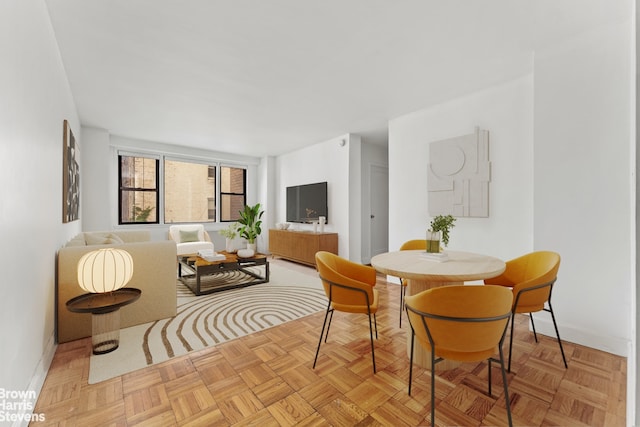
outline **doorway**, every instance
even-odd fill
[[[388,182],[388,167],[380,165],[371,164],[369,181],[370,183],[370,224],[369,228],[370,242],[370,258],[378,254],[388,252],[388,219],[389,221],[388,210],[389,191]]]

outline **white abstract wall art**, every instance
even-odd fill
[[[471,134],[433,142],[429,146],[429,158],[427,183],[429,214],[433,216],[450,214],[457,217],[489,217],[489,185],[491,178],[491,164],[489,160],[489,130],[480,130],[477,126],[475,132]]]

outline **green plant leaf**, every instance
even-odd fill
[[[261,218],[264,213],[264,211],[260,209],[261,207],[260,203],[253,206],[245,205],[243,209],[239,211],[240,217],[238,220],[238,224],[237,230],[240,236],[244,238],[250,243],[255,243],[255,239],[262,233],[261,225],[262,223]]]
[[[442,240],[445,246],[448,246],[449,240],[449,231],[455,226],[454,224],[456,220],[452,215],[438,215],[433,218],[430,224],[430,230],[435,232],[439,230],[442,234]]]

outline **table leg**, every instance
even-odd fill
[[[410,279],[407,286],[407,295],[413,295],[432,288],[441,286],[460,285],[464,284],[464,282],[449,282],[429,281]],[[417,341],[414,347],[414,363],[419,366],[424,368],[430,370],[431,366],[431,353],[423,348]],[[460,365],[459,362],[448,360],[444,360],[438,363],[437,368],[444,370],[452,369]],[[412,334],[408,330],[407,337],[407,354],[410,358],[411,344],[411,338]]]
[[[92,313],[92,340],[93,354],[97,355],[111,352],[117,349],[119,345],[120,323],[120,313],[118,309],[104,313]]]

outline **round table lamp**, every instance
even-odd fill
[[[119,347],[120,320],[119,308],[138,299],[141,292],[137,289],[129,288],[121,289],[131,280],[133,273],[133,260],[131,255],[125,250],[110,248],[104,248],[84,254],[77,263],[78,281],[81,288],[90,293],[75,297],[66,303],[70,311],[81,313],[89,311],[92,315],[92,345],[94,354],[103,354],[113,351]]]
[[[105,248],[90,252],[82,256],[78,263],[78,282],[81,288],[92,293],[101,293],[112,292],[125,286],[130,280],[133,274],[133,260],[130,254],[125,250],[109,248]]]

